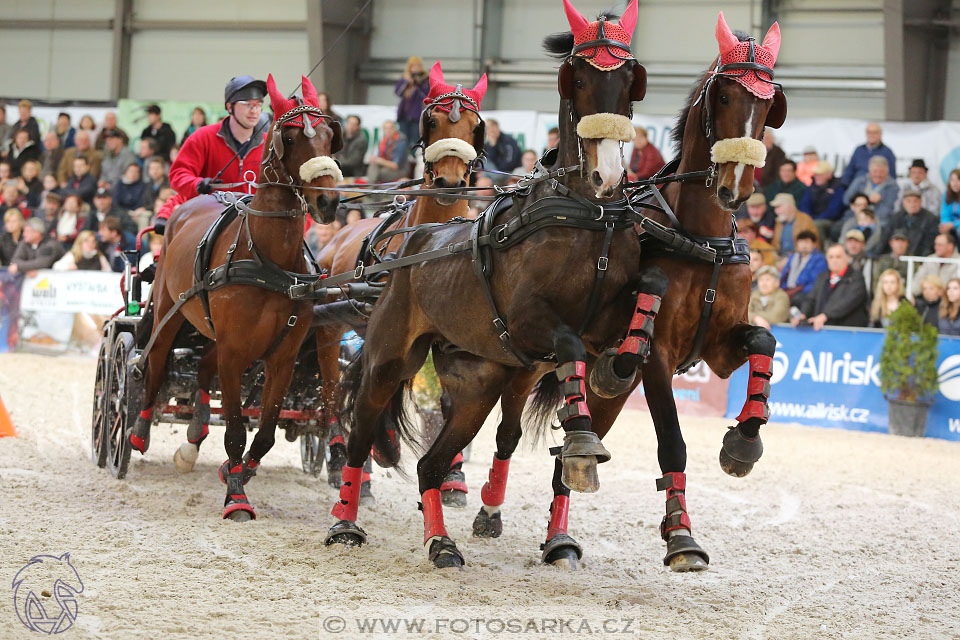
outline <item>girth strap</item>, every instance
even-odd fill
[[[716,298],[716,291],[720,274],[720,268],[724,263],[723,258],[717,258],[714,263],[710,284],[705,293],[704,300],[697,331],[692,349],[683,362],[676,370],[677,376],[685,373],[699,361],[699,356],[708,327],[713,305]]]

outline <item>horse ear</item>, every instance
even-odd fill
[[[287,105],[287,101],[278,90],[272,75],[270,73],[267,80],[267,88],[271,103],[271,108],[274,113],[274,117],[277,118],[288,110]]]
[[[718,17],[715,35],[719,45],[720,56],[723,56],[736,47],[740,41],[734,34],[726,22],[722,11],[720,11]]]
[[[630,0],[625,10],[618,21],[619,26],[625,30],[628,38],[628,44],[635,30],[638,12],[638,0]]]
[[[337,120],[329,119],[328,124],[331,128],[333,132],[330,149],[330,156],[338,152],[343,148],[342,131],[341,125]]]
[[[472,91],[476,100],[478,108],[486,92],[488,84],[488,80],[485,72],[478,81]]]
[[[761,46],[769,51],[771,54],[775,63],[779,52],[781,41],[781,35],[778,22],[774,22],[765,36]]]
[[[569,0],[563,0],[564,8],[572,33],[576,34],[578,33],[588,26],[589,22],[577,9],[573,7]]]
[[[307,76],[302,76],[302,94],[304,101],[307,105],[318,107],[319,104],[318,99],[318,95],[314,85],[312,83]]]
[[[765,125],[772,128],[778,128],[784,124],[787,112],[787,102],[784,93],[778,89],[774,92],[773,103],[767,114]]]
[[[560,68],[558,76],[558,91],[562,99],[571,99],[573,96],[574,80],[574,71],[572,62],[564,62]]]
[[[630,91],[630,101],[642,101],[645,96],[647,80],[647,76],[645,68],[642,64],[637,63],[633,69],[633,82]]]
[[[431,68],[429,75],[429,81],[430,87],[442,87],[446,85],[440,62],[438,59]]]

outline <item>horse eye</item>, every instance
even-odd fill
[[[575,82],[575,87],[579,89],[581,89],[584,87],[584,83],[581,79],[577,79]]]
[[[431,129],[435,128],[439,125],[438,124],[436,119],[431,117],[429,120],[429,125]]]
[[[284,138],[283,139],[283,143],[287,145],[293,144],[293,139],[288,137]]]
[[[729,102],[728,98],[725,93],[720,93],[719,96],[719,102],[722,104],[727,105]]]

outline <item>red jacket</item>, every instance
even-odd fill
[[[646,179],[652,177],[665,163],[658,149],[649,143],[641,150],[634,148],[631,158],[630,165],[630,171],[635,175],[637,179]]]
[[[196,185],[204,178],[213,178],[223,169],[217,181],[224,183],[234,183],[243,181],[243,174],[252,170],[255,181],[258,174],[264,148],[265,135],[270,125],[269,118],[262,119],[257,125],[251,139],[251,146],[242,157],[235,156],[237,150],[230,145],[235,142],[228,130],[228,118],[218,123],[199,128],[185,140],[169,172],[169,182],[177,194],[166,202],[156,216],[168,219],[174,209],[185,201],[197,196]],[[238,186],[223,190],[246,193],[246,187]]]

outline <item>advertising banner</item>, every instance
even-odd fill
[[[40,270],[24,279],[21,294],[21,310],[73,313],[80,312],[105,315],[110,315],[123,305],[119,286],[121,273],[82,270],[64,271]]]
[[[888,433],[888,404],[880,389],[879,364],[885,332],[881,330],[827,328],[815,333],[812,329],[775,326],[772,330],[777,342],[771,382],[770,421]],[[938,366],[940,387],[928,417],[926,436],[960,441],[960,339],[940,337]],[[730,392],[726,416],[733,417],[739,413],[744,401],[742,393]],[[745,365],[730,377],[730,389],[746,389],[748,369]]]
[[[675,376],[673,382],[673,393],[679,414],[703,416],[723,416],[727,406],[727,390],[730,383],[717,377],[703,361],[681,376]],[[631,395],[625,406],[632,409],[647,410],[647,405],[642,384]],[[746,390],[745,385],[741,388],[741,396]],[[734,389],[733,395],[738,395]]]

